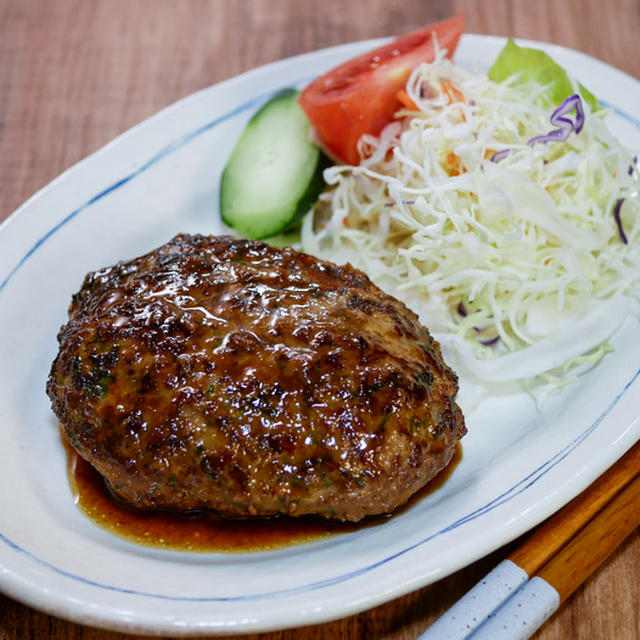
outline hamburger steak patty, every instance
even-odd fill
[[[71,445],[103,475],[115,495],[137,507],[182,510],[210,509],[229,516],[316,515],[353,521],[394,510],[447,465],[466,430],[461,412],[454,401],[458,379],[442,360],[439,346],[404,305],[381,291],[361,272],[348,265],[343,268],[287,248],[278,250],[259,242],[222,237],[180,235],[145,256],[88,274],[71,303],[68,322],[58,333],[60,348],[51,370],[46,391]]]

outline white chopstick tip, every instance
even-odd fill
[[[499,564],[425,631],[417,640],[462,640],[470,636],[476,628],[482,624],[492,612],[515,593],[528,579],[526,572],[510,560],[504,560]]]
[[[559,608],[560,598],[556,589],[543,579],[537,576],[525,584],[509,599],[498,609],[488,616],[484,623],[468,636],[469,640],[526,640]]]

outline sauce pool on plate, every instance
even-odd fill
[[[318,517],[306,517],[294,518],[285,517],[234,519],[222,518],[210,512],[182,513],[178,512],[138,510],[120,501],[113,496],[100,474],[67,445],[69,479],[75,503],[88,518],[111,533],[134,543],[157,548],[191,552],[248,552],[265,551],[310,542],[334,535],[358,530],[382,523],[391,516],[372,517],[357,523],[334,521]],[[401,512],[438,488],[446,481],[462,458],[462,446],[458,443],[455,453],[450,463],[430,482],[394,514]]]

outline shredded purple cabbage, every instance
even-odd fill
[[[545,143],[554,141],[559,142],[566,141],[572,132],[578,134],[582,130],[585,120],[584,115],[584,111],[581,99],[578,94],[574,94],[564,100],[553,112],[550,117],[551,124],[559,127],[544,135],[533,137],[527,143],[530,147],[539,142]],[[498,162],[508,155],[512,149],[507,148],[495,153],[489,160],[493,162]],[[574,110],[576,111],[575,123],[564,115]]]
[[[499,340],[499,336],[488,339],[482,340],[478,341],[485,346],[492,346],[496,344]],[[456,309],[459,315],[463,317],[467,317],[468,313],[465,306],[461,300]],[[473,329],[477,334],[483,333],[486,329],[474,326]]]
[[[628,244],[628,240],[625,233],[623,228],[620,214],[622,205],[624,201],[624,197],[617,200],[613,210],[613,214],[618,230],[619,235],[621,240],[624,244]]]
[[[539,142],[545,143],[552,141],[566,141],[572,132],[578,134],[582,130],[585,120],[584,115],[584,111],[581,99],[578,94],[573,94],[564,100],[556,110],[555,109],[550,118],[551,124],[559,127],[542,136],[537,136],[528,141],[529,147]],[[568,113],[575,110],[576,115],[575,122],[564,116]]]
[[[413,205],[415,204],[415,200],[404,200],[403,199],[402,204],[407,205]],[[391,207],[397,205],[396,200],[391,202],[384,203],[386,207]]]
[[[637,165],[638,157],[636,156],[634,156],[632,160],[633,160],[632,165],[631,163],[628,169],[628,174],[630,177],[633,173],[636,165]]]
[[[510,153],[511,149],[512,148],[508,148],[501,150],[492,155],[490,159],[491,162],[498,162],[508,155]]]

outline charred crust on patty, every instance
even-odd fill
[[[447,465],[466,430],[461,412],[455,402],[457,376],[443,361],[439,346],[408,308],[373,285],[366,275],[350,266],[338,266],[288,248],[278,250],[258,241],[198,235],[180,235],[150,253],[88,274],[69,307],[69,320],[58,335],[59,349],[46,386],[54,409],[72,446],[103,475],[118,497],[140,508],[182,510],[210,509],[229,516],[316,515],[353,521],[394,510]]]

